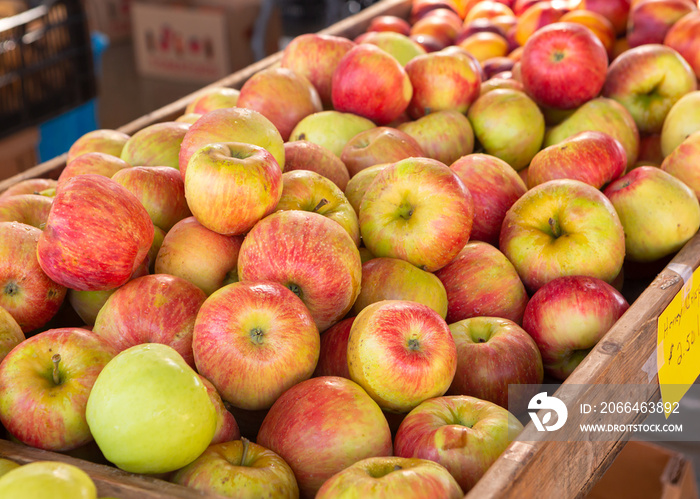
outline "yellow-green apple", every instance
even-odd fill
[[[542,145],[545,128],[544,118],[536,103],[527,95],[523,92],[509,89],[496,89],[480,96],[470,107],[467,115],[470,121],[477,139],[487,154],[495,156],[505,161],[517,171],[526,167]]]
[[[696,36],[700,28],[700,11],[693,11],[676,22],[667,33],[663,43],[677,51],[690,65],[693,69],[697,78],[700,79],[700,37]]]
[[[629,0],[581,0],[578,4],[574,6],[577,9],[582,9],[592,11],[602,15],[611,22],[617,35],[625,34],[626,30],[631,1]]]
[[[311,315],[301,300],[290,290],[278,283],[246,281],[228,285],[212,294],[201,307],[194,326],[192,347],[198,372],[211,381],[224,400],[234,406],[248,410],[268,409],[286,389],[312,376],[319,356],[320,342],[318,331]],[[222,366],[237,366],[231,369],[222,369]]]
[[[651,262],[672,254],[679,250],[697,231],[700,226],[700,205],[694,191],[683,182],[660,168],[648,166],[641,166],[613,182],[605,189],[604,194],[609,198],[618,214],[625,232],[626,258],[631,261],[642,262]]]
[[[391,31],[403,34],[407,36],[410,34],[410,25],[406,19],[393,15],[383,15],[372,18],[367,28],[368,32],[373,31],[382,32]]]
[[[487,60],[498,57],[505,57],[509,51],[508,42],[505,37],[495,33],[489,32],[479,32],[468,36],[455,45],[466,50],[474,56],[478,61],[482,63]]]
[[[203,226],[193,217],[188,217],[177,223],[166,235],[155,262],[155,272],[159,274],[169,274],[180,277],[196,285],[208,295],[227,284],[238,281],[237,268],[237,262],[243,236],[225,236],[212,231]]]
[[[692,91],[681,97],[671,108],[665,118],[662,126],[660,139],[661,143],[661,153],[664,158],[668,157],[683,141],[696,131],[700,131],[700,91]]]
[[[627,163],[626,153],[621,143],[606,133],[595,131],[584,131],[576,134],[558,143],[545,148],[538,152],[532,160],[528,168],[528,184],[530,188],[551,180],[565,178],[579,180],[599,189],[621,176],[625,172]]]
[[[94,326],[96,318],[100,310],[109,297],[119,288],[114,288],[108,290],[86,291],[71,289],[68,290],[67,297],[70,304],[73,309],[83,321],[86,325],[90,327]],[[145,259],[136,269],[130,278],[133,279],[144,276],[149,274],[149,267],[148,263]]]
[[[696,89],[697,85],[695,74],[690,66],[679,53],[667,46],[656,44],[647,44],[627,50],[611,63],[602,92],[603,96],[614,99],[625,107],[632,116],[640,132],[657,133],[661,131],[664,120],[671,107],[684,95]]]
[[[603,44],[609,59],[612,59],[614,45],[616,38],[614,27],[610,21],[601,14],[588,10],[583,9],[579,10],[573,10],[563,15],[558,22],[568,22],[582,25],[590,29],[599,41]]]
[[[163,274],[143,276],[132,280],[115,291],[106,301],[99,311],[92,330],[118,352],[138,344],[147,343],[162,343],[170,346],[178,352],[188,364],[194,367],[194,361],[192,349],[192,337],[197,313],[207,297],[203,291],[193,284],[179,277]]]
[[[249,109],[235,107],[215,110],[205,114],[191,126],[183,140],[179,152],[179,169],[184,180],[191,156],[205,146],[214,143],[223,143],[238,142],[258,146],[268,151],[278,163],[280,171],[284,171],[284,141],[274,124],[260,113]]]
[[[35,194],[39,195],[48,190],[55,189],[58,180],[46,178],[33,178],[20,181],[8,188],[0,194],[0,198],[21,194]]]
[[[237,235],[246,233],[262,218],[272,212],[280,199],[283,190],[281,169],[274,157],[265,148],[251,144],[236,142],[206,144],[191,156],[184,179],[184,190],[188,205],[195,218],[204,226],[222,235]]]
[[[21,465],[16,462],[9,459],[4,458],[0,458],[0,477],[4,475],[10,471],[21,466]]]
[[[360,132],[348,141],[343,148],[340,157],[347,169],[351,178],[364,169],[379,164],[396,162],[403,159],[414,157],[424,157],[425,153],[418,142],[412,136],[398,129],[386,126],[381,126]]]
[[[464,53],[457,51],[439,51],[416,57],[406,65],[406,70],[413,88],[413,94],[407,111],[411,117],[416,119],[436,111],[452,109],[462,113],[466,112],[479,95],[481,76],[476,63]]]
[[[385,300],[401,300],[417,302],[428,306],[437,312],[444,319],[446,315],[448,306],[448,299],[444,286],[434,274],[425,271],[403,260],[395,258],[374,258],[363,264],[361,290],[352,308],[352,313],[356,315],[369,305]]]
[[[473,220],[474,208],[471,195],[464,184],[454,172],[438,161],[427,158],[409,158],[390,165],[383,169],[371,183],[361,202],[359,218],[361,234],[365,245],[374,256],[400,258],[430,272],[437,270],[451,261],[469,239]]]
[[[344,498],[342,499],[381,498],[427,499],[432,498],[461,499],[464,495],[460,487],[446,468],[432,461],[415,458],[389,457],[376,457],[362,460],[350,466],[327,480],[318,492],[316,499]]]
[[[45,226],[52,204],[52,198],[37,194],[18,194],[16,195],[0,197],[0,222],[17,222],[41,229]]]
[[[80,468],[74,465],[57,461],[36,461],[18,467],[2,476],[0,480],[0,496],[10,498],[42,498],[63,499],[97,499],[97,488],[91,477]]]
[[[240,430],[234,416],[227,408],[216,388],[207,378],[199,375],[200,379],[205,386],[210,399],[215,408],[217,416],[217,420],[215,432],[210,445],[212,445],[239,439],[241,437]]]
[[[346,167],[340,158],[326,148],[312,142],[305,140],[297,140],[284,143],[285,157],[285,172],[300,170],[304,170],[313,171],[329,179],[339,188],[344,191],[350,178]]]
[[[522,429],[522,425],[510,412],[494,403],[468,396],[444,396],[427,400],[410,412],[402,422],[395,437],[395,456],[412,457],[431,460],[445,466],[464,491],[468,492]]]
[[[240,90],[232,88],[216,86],[207,88],[197,94],[197,96],[188,103],[184,112],[186,114],[198,114],[202,115],[213,110],[223,108],[236,107],[240,93]]]
[[[698,199],[700,199],[700,172],[697,167],[697,162],[700,152],[700,129],[690,135],[673,150],[663,161],[660,167],[664,171],[672,175],[680,180],[692,189]]]
[[[541,353],[545,372],[558,379],[566,379],[590,351],[630,306],[620,292],[607,283],[595,278],[577,275],[557,278],[544,285],[532,297],[525,312],[523,327],[535,341]]]
[[[178,158],[182,141],[191,125],[183,122],[163,122],[148,126],[135,133],[125,144],[121,153],[121,158],[132,166],[166,166],[178,168],[179,164]]]
[[[347,358],[347,345],[350,332],[355,317],[349,317],[337,323],[328,329],[321,335],[320,342],[320,350],[319,359],[312,377],[327,376],[336,376],[350,379]]]
[[[404,67],[409,61],[415,57],[426,53],[425,49],[407,35],[389,31],[379,32],[381,31],[368,31],[364,33],[355,39],[355,43],[368,43],[377,46],[390,54]]]
[[[352,306],[360,291],[361,275],[361,260],[356,244],[340,224],[318,213],[291,210],[273,213],[256,224],[243,241],[238,259],[238,275],[241,281],[271,281],[279,283],[287,287],[300,297],[311,313],[319,331],[323,331],[344,317]]]
[[[626,37],[631,48],[646,44],[661,44],[670,28],[679,20],[690,12],[697,11],[697,5],[691,0],[641,0],[633,5],[629,13]]]
[[[511,78],[504,78],[500,76],[495,76],[486,81],[482,82],[480,89],[480,96],[492,90],[499,89],[510,89],[519,91],[523,92],[524,88],[520,82]]]
[[[54,451],[64,451],[74,449],[91,441],[92,437],[86,421],[86,404],[95,380],[103,368],[115,355],[113,348],[90,331],[78,328],[58,328],[39,333],[23,341],[6,356],[0,366],[0,419],[4,427],[18,440],[31,446]]]
[[[510,320],[497,317],[480,316],[462,320],[449,325],[457,348],[458,365],[455,377],[447,393],[449,395],[466,395],[489,401],[509,410],[512,414],[519,414],[526,409],[529,401],[538,391],[537,387],[542,383],[544,371],[541,355],[537,345],[530,335],[517,324]],[[510,395],[517,393],[517,397],[509,397],[509,385],[517,384],[533,385],[531,389],[512,390]]]
[[[126,168],[113,175],[111,179],[124,187],[137,197],[148,213],[155,226],[167,232],[179,221],[192,215],[185,198],[184,182],[181,173],[171,167],[156,167],[136,167]]]
[[[504,219],[500,235],[499,248],[513,264],[527,289],[532,293],[554,278],[569,275],[584,275],[612,282],[620,272],[625,255],[625,230],[611,201],[596,188],[577,180],[560,179],[550,181],[532,188],[513,204]]]
[[[310,115],[300,121],[290,135],[289,141],[306,140],[321,146],[329,150],[339,157],[346,143],[353,137],[363,131],[377,126],[367,118],[350,113],[346,113],[333,110],[328,110]]]
[[[575,109],[598,95],[606,80],[608,61],[606,49],[589,28],[579,24],[558,22],[542,28],[532,35],[526,42],[520,62],[522,82],[527,93],[540,105],[558,109]]]
[[[520,46],[525,46],[529,39],[531,37],[541,29],[560,20],[562,16],[570,10],[570,5],[566,2],[560,2],[556,1],[542,1],[536,3],[522,13],[518,15],[517,22],[513,30],[512,36],[515,43]]]
[[[515,268],[501,251],[487,243],[479,241],[469,241],[454,259],[444,267],[436,272],[447,293],[448,306],[446,319],[449,324],[475,316],[490,316],[508,319],[520,324],[528,299],[526,290]]]
[[[61,188],[54,199],[46,225],[38,239],[37,256],[42,269],[53,281],[69,288],[81,290],[102,290],[118,287],[129,280],[133,272],[144,260],[151,246],[154,235],[154,226],[147,212],[139,200],[130,192],[119,184],[103,176],[92,174],[86,174],[71,178]]]
[[[292,39],[283,51],[280,63],[282,67],[286,67],[307,78],[317,90],[324,106],[330,106],[332,101],[331,96],[331,85],[333,73],[344,55],[355,46],[354,42],[344,37],[322,34],[302,34]]]
[[[68,163],[66,165],[59,176],[56,187],[58,189],[70,178],[74,176],[88,173],[97,174],[110,178],[117,172],[125,168],[129,168],[131,165],[119,157],[99,152],[91,152],[82,154]]]
[[[292,469],[279,455],[262,446],[244,439],[210,445],[196,460],[176,472],[171,479],[172,482],[197,490],[218,495],[243,499],[256,499],[262,497],[273,497],[281,499],[299,499],[299,489]]]
[[[414,121],[409,121],[398,126],[399,130],[414,138],[426,156],[448,165],[465,155],[472,153],[474,145],[474,135],[471,125],[465,115],[456,110],[452,109],[433,112]]]
[[[297,170],[298,171],[285,172],[282,176],[283,189],[281,198],[273,211],[294,210],[299,210],[317,213],[327,217],[337,222],[346,230],[357,246],[360,246],[360,235],[358,218],[356,213],[342,191],[329,179],[313,171]]]
[[[188,113],[179,116],[173,121],[177,122],[181,122],[190,124],[190,125],[195,123],[200,117],[201,119],[202,114],[194,113]]]
[[[469,190],[474,202],[474,211],[473,224],[470,239],[488,242],[493,245],[497,245],[503,219],[506,213],[513,203],[527,191],[526,185],[514,169],[506,162],[493,156],[485,154],[469,154],[452,163],[450,167],[458,176]]]
[[[9,312],[25,333],[43,326],[59,311],[66,294],[66,287],[53,281],[41,267],[37,257],[37,245],[42,233],[40,229],[18,222],[0,222],[0,306]]]
[[[339,62],[332,76],[331,96],[334,109],[341,112],[350,112],[366,118],[379,125],[388,124],[400,116],[407,108],[413,93],[411,82],[404,68],[392,55],[372,44],[357,44]]]
[[[295,72],[291,69],[282,67],[272,67],[256,72],[242,85],[237,105],[243,108],[251,109],[259,112],[273,123],[282,137],[286,141],[294,128],[300,120],[311,114],[322,111],[323,107],[318,92],[309,80],[304,76]]]
[[[392,412],[405,413],[411,410],[425,400],[443,395],[452,383],[456,371],[457,359],[455,343],[445,320],[429,306],[416,302],[401,300],[386,300],[366,306],[355,318],[349,335],[347,353],[350,378],[362,387],[382,409]]]
[[[216,410],[200,377],[173,348],[163,344],[154,343],[136,345],[117,354],[98,375],[87,402],[86,417],[89,428],[99,448],[107,459],[123,470],[135,473],[165,473],[176,470],[192,462],[208,447],[215,433],[217,418]]]
[[[392,441],[389,426],[380,408],[362,388],[352,381],[341,377],[323,376],[301,382],[283,393],[266,415],[258,434],[257,443],[280,455],[292,469],[297,480],[302,498],[312,498],[327,479],[358,461],[369,457],[388,456],[392,454]]]
[[[361,202],[369,186],[382,170],[390,165],[390,163],[385,163],[372,166],[362,170],[350,179],[345,189],[344,194],[359,217],[360,208]]]
[[[627,156],[627,169],[631,168],[636,162],[638,155],[640,138],[638,129],[632,116],[626,108],[616,101],[602,97],[598,97],[587,102],[558,124],[549,129],[545,135],[543,146],[547,147],[556,144],[569,137],[582,131],[599,131],[608,134],[620,142],[624,148]]]
[[[130,137],[128,134],[116,130],[106,129],[99,129],[87,133],[78,138],[71,146],[67,154],[66,163],[70,162],[77,157],[82,154],[90,152],[99,152],[115,156],[120,157],[123,149]]]
[[[25,340],[25,336],[21,328],[17,322],[7,310],[1,307],[0,308],[0,361],[16,346],[21,342]]]

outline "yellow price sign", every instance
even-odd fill
[[[660,315],[658,319],[657,346],[657,364],[661,395],[665,407],[672,407],[679,402],[700,374],[700,269],[696,269],[687,279],[683,287]],[[690,274],[690,268],[677,268],[672,269],[680,274]],[[670,415],[670,411],[666,411],[666,419]]]

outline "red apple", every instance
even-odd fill
[[[234,406],[248,410],[268,409],[285,390],[310,377],[314,370],[319,357],[320,339],[311,315],[301,300],[281,284],[266,282],[257,283],[248,281],[231,284],[212,294],[202,306],[197,316],[192,343],[197,371],[211,381],[225,400]]]
[[[313,375],[314,377],[325,376],[336,376],[350,379],[347,358],[347,345],[350,332],[355,317],[350,317],[339,322],[327,330],[321,335],[319,359]]]
[[[395,455],[403,457],[414,457],[434,461],[446,467],[465,492],[469,491],[523,428],[516,418],[505,409],[490,402],[467,396],[447,396],[434,398],[424,402],[408,414],[401,424],[395,438]]]
[[[641,0],[633,5],[629,13],[626,38],[631,48],[646,44],[661,44],[670,28],[678,21],[687,14],[698,10],[696,4],[690,0]]]
[[[605,48],[610,60],[613,58],[613,53],[616,37],[614,28],[611,22],[601,14],[592,11],[584,10],[572,10],[561,17],[559,21],[580,24],[590,29],[601,42]]]
[[[414,157],[424,157],[425,155],[420,145],[413,137],[402,131],[389,127],[376,127],[359,133],[348,141],[341,153],[340,158],[344,163],[351,177],[355,176],[360,171],[374,165],[385,163],[392,163],[404,159]]]
[[[256,224],[243,241],[238,259],[238,274],[241,281],[270,281],[277,282],[291,289],[308,307],[319,330],[323,331],[344,317],[351,307],[359,293],[361,278],[361,261],[357,246],[345,230],[336,222],[316,213],[291,210],[273,213]]]
[[[410,24],[403,18],[393,15],[383,15],[372,18],[367,29],[368,32],[373,31],[392,31],[403,34],[407,36],[410,34]]]
[[[371,44],[359,44],[353,48],[340,60],[332,78],[332,105],[337,111],[355,113],[381,125],[387,124],[400,116],[407,108],[413,93],[411,82],[403,67],[395,58],[383,50]]]
[[[537,388],[542,382],[544,373],[541,354],[535,341],[519,326],[510,320],[494,317],[481,316],[463,320],[449,325],[457,348],[458,365],[454,380],[447,393],[451,395],[466,395],[489,401],[509,410],[512,414],[519,414],[526,409],[529,401],[538,392]],[[530,390],[520,389],[511,393],[517,393],[517,397],[509,397],[509,386],[518,384],[535,385]]]
[[[46,226],[39,238],[37,249],[38,261],[44,271],[52,280],[69,288],[81,290],[98,290],[118,287],[129,280],[133,272],[145,259],[154,237],[153,223],[138,199],[125,188],[108,178],[93,173],[70,178],[58,192],[53,202]]]
[[[602,15],[610,21],[614,28],[617,35],[625,34],[631,1],[629,0],[581,0],[578,4],[576,8],[592,11]]]
[[[527,187],[522,180],[509,164],[493,156],[482,154],[469,154],[452,163],[450,167],[463,182],[471,194],[474,202],[474,219],[470,239],[488,242],[493,245],[497,245],[503,219],[506,213],[513,203],[527,191]]]
[[[596,131],[586,131],[574,135],[556,144],[543,149],[534,157],[529,166],[528,173],[528,184],[530,188],[550,180],[565,178],[579,180],[599,189],[621,176],[626,169],[627,161],[625,150],[618,140],[605,133]]]
[[[690,65],[693,69],[697,78],[700,79],[700,37],[696,36],[700,28],[700,11],[695,11],[688,14],[676,22],[669,30],[666,35],[663,44],[677,51]]]
[[[331,104],[331,86],[332,76],[339,62],[346,53],[355,46],[354,42],[346,38],[331,35],[319,34],[302,34],[292,39],[282,52],[281,66],[291,69],[297,73],[306,77],[314,86],[318,92],[323,104],[327,106]]]
[[[392,442],[389,426],[379,407],[358,384],[344,378],[324,376],[303,381],[288,390],[275,402],[265,418],[258,434],[257,442],[280,455],[294,471],[302,498],[312,498],[327,479],[358,461],[369,457],[388,456],[392,454]]]
[[[125,168],[129,168],[131,165],[118,157],[99,152],[92,152],[82,154],[66,164],[58,179],[56,187],[58,189],[70,178],[77,175],[90,173],[97,174],[110,178],[119,171]]]
[[[184,177],[184,188],[188,206],[196,219],[203,225],[213,231],[225,235],[237,235],[246,233],[261,219],[273,211],[282,194],[282,177],[280,166],[272,155],[262,147],[246,143],[228,142],[207,145],[195,152],[189,159],[187,171]]]
[[[125,161],[132,166],[167,166],[178,168],[178,156],[183,138],[190,127],[189,123],[175,122],[164,122],[150,125],[138,131],[126,142],[121,153],[121,159]]]
[[[518,15],[518,19],[516,25],[513,29],[513,41],[520,46],[525,46],[530,37],[544,27],[557,22],[570,10],[569,5],[565,2],[560,2],[556,1],[545,1],[537,2],[520,14]]]
[[[515,269],[508,259],[496,248],[484,242],[474,241],[466,244],[456,257],[447,265],[436,272],[447,293],[448,305],[446,320],[450,323],[477,316],[490,316],[504,318],[520,324],[528,299],[527,292]]]
[[[49,329],[23,341],[8,354],[0,365],[0,419],[4,427],[16,438],[25,444],[47,450],[62,451],[74,449],[93,440],[85,415],[87,400],[97,376],[115,354],[111,347],[90,331],[77,328]]]
[[[41,229],[45,226],[52,204],[52,198],[36,194],[18,194],[10,196],[0,196],[0,222],[18,222]]]
[[[629,307],[623,296],[614,288],[605,282],[595,278],[582,276],[568,276],[554,279],[538,290],[531,299],[526,310],[522,326],[536,342],[541,353],[545,371],[550,375],[563,380],[574,370],[587,354]]]
[[[340,158],[327,149],[310,141],[302,140],[296,140],[284,143],[285,157],[285,172],[300,170],[305,170],[314,171],[322,175],[330,180],[339,188],[344,191],[349,180],[349,174],[346,167]]]
[[[241,438],[240,430],[234,416],[226,407],[221,397],[213,384],[203,376],[199,375],[199,377],[206,388],[210,399],[216,410],[217,416],[217,420],[216,429],[210,445],[213,445],[239,439]]]
[[[692,189],[698,199],[700,199],[700,172],[697,167],[697,159],[700,152],[700,130],[691,134],[664,159],[660,167],[664,171],[672,175],[683,182]]]
[[[90,152],[99,152],[118,157],[120,157],[124,146],[131,136],[119,131],[107,129],[101,129],[88,132],[80,137],[70,146],[66,160],[67,164],[77,157],[82,154]]]
[[[240,93],[238,89],[217,86],[207,88],[197,94],[197,96],[186,106],[184,114],[197,114],[202,115],[212,110],[236,106]]]
[[[306,77],[284,67],[272,67],[260,71],[252,75],[241,87],[240,96],[237,103],[238,107],[251,109],[259,112],[268,119],[277,127],[283,140],[287,140],[297,123],[307,116],[323,109],[320,97],[316,89]]]
[[[406,413],[427,399],[440,396],[446,392],[453,380],[457,364],[455,343],[445,320],[429,307],[420,303],[398,300],[386,300],[366,306],[353,322],[348,341],[348,367],[351,379],[360,385],[377,403],[382,409],[392,412]]]
[[[42,194],[47,191],[56,189],[57,181],[53,179],[43,178],[33,178],[20,181],[8,188],[0,194],[0,198],[20,194]],[[53,197],[53,193],[52,195],[48,197]]]

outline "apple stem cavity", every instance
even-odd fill
[[[51,360],[53,364],[53,369],[52,373],[53,381],[56,385],[60,384],[59,365],[61,358],[60,354],[57,353],[52,356]]]
[[[259,345],[263,344],[264,333],[262,329],[258,327],[254,327],[250,332],[250,337],[253,343]]]
[[[413,338],[412,338],[408,340],[408,348],[413,351],[419,351],[420,349],[420,343],[417,339]]]
[[[300,287],[297,285],[292,283],[287,286],[292,292],[300,298],[301,298],[302,291]]]
[[[394,471],[398,471],[403,469],[402,466],[398,465],[394,465]]]
[[[322,198],[319,202],[313,209],[313,210],[311,211],[316,212],[324,206],[330,203],[329,202],[329,201],[324,198]]]
[[[243,445],[243,450],[241,458],[241,466],[246,466],[245,462],[246,463],[249,446],[250,442],[247,438],[243,437],[241,437],[241,438]]]
[[[558,223],[555,219],[550,217],[548,221],[554,237],[557,238],[561,236],[561,229]]]
[[[19,293],[19,286],[13,281],[11,281],[6,284],[4,288],[4,292],[7,296],[11,297],[14,296]]]
[[[400,206],[399,211],[400,211],[399,216],[405,220],[409,220],[412,216],[414,212],[414,207],[408,203],[404,203]]]

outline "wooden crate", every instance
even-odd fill
[[[586,496],[611,465],[624,446],[624,442],[559,442],[543,441],[513,442],[478,483],[467,495],[467,499],[539,497],[573,498]],[[565,383],[570,384],[651,384],[657,387],[652,400],[660,400],[657,376],[650,377],[641,367],[656,349],[657,318],[684,284],[682,278],[667,266],[652,281],[640,281],[639,291],[626,289],[627,300],[635,299],[630,308],[591,352]],[[24,463],[40,459],[56,459],[80,465],[95,479],[101,495],[112,495],[124,498],[209,497],[155,478],[138,476],[106,466],[77,460],[69,457],[0,440],[0,457],[7,457]],[[169,121],[182,114],[187,104],[206,89],[215,86],[239,88],[253,73],[279,63],[282,54],[277,53],[202,89],[123,126],[120,130],[130,134],[154,123]],[[390,14],[408,18],[412,0],[383,0],[356,15],[320,32],[353,38],[365,30],[371,19],[379,15]],[[0,193],[21,180],[42,177],[57,178],[65,165],[66,156],[62,155],[0,183]],[[700,235],[695,235],[670,263],[686,265],[695,270],[700,264]],[[639,423],[642,415],[621,414],[618,424]],[[573,404],[587,402],[587,392],[582,392]]]

